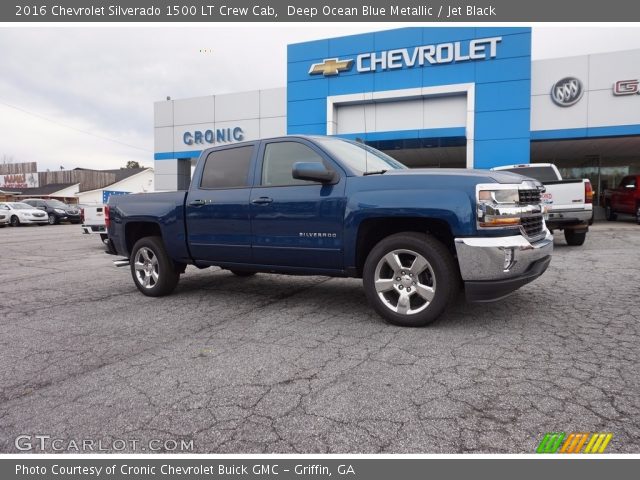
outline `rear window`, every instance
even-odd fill
[[[245,187],[249,185],[248,180],[249,172],[254,146],[246,146],[228,149],[212,152],[207,156],[200,187],[208,189],[231,188]]]
[[[554,170],[550,167],[523,167],[521,168],[512,168],[504,170],[513,173],[533,178],[543,183],[549,182],[558,181],[558,178]]]

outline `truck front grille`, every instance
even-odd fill
[[[527,190],[519,190],[519,203],[529,205],[534,204],[532,205],[537,205],[541,203],[541,195],[539,189],[531,189]]]
[[[521,220],[521,225],[525,232],[528,237],[535,237],[540,235],[543,231],[543,219],[542,215],[537,215],[530,217],[523,217]]]

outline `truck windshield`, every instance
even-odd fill
[[[552,167],[523,167],[521,168],[514,168],[504,169],[507,171],[532,178],[533,178],[543,183],[543,184],[547,182],[558,181],[559,179]]]
[[[348,140],[333,138],[325,138],[321,139],[316,139],[318,143],[332,155],[349,167],[361,173],[372,172],[380,172],[392,169],[406,169],[406,166],[389,156],[380,151],[366,145]]]

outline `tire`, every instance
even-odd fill
[[[460,282],[459,271],[452,255],[444,245],[430,235],[413,232],[406,232],[392,235],[380,241],[371,251],[366,259],[363,272],[363,285],[368,300],[378,314],[391,324],[409,327],[420,327],[431,323],[439,317],[448,305],[454,301],[460,290]]]
[[[20,222],[19,218],[15,215],[13,215],[10,220],[10,222],[11,226],[16,227],[20,226],[21,223]]]
[[[59,222],[58,221],[54,214],[49,214],[48,219],[49,226],[50,225],[55,225]]]
[[[586,232],[576,232],[572,230],[566,229],[565,228],[564,233],[565,239],[568,245],[573,246],[580,246],[584,244],[586,237]]]
[[[249,277],[254,275],[258,272],[253,271],[235,270],[230,270],[233,274],[239,277]]]
[[[605,207],[605,217],[607,221],[614,221],[617,219],[617,215],[615,214],[611,208],[610,204],[607,204]]]
[[[137,241],[132,250],[130,260],[130,268],[133,280],[138,290],[146,296],[157,297],[170,294],[175,288],[179,280],[180,275],[176,270],[173,262],[168,255],[160,237],[155,236],[151,237],[145,237]]]
[[[103,243],[107,243],[108,239],[108,234],[101,233],[100,236],[101,239]]]
[[[636,222],[639,226],[640,224],[640,205],[639,203],[636,207]]]

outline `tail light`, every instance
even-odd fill
[[[110,224],[110,210],[109,206],[105,206],[104,209],[104,215],[105,225],[107,229],[109,228]]]
[[[80,217],[81,223],[83,223],[85,222],[84,209],[85,208],[81,208],[80,211]]]
[[[589,204],[593,203],[593,190],[591,184],[589,180],[585,180],[585,203]]]

